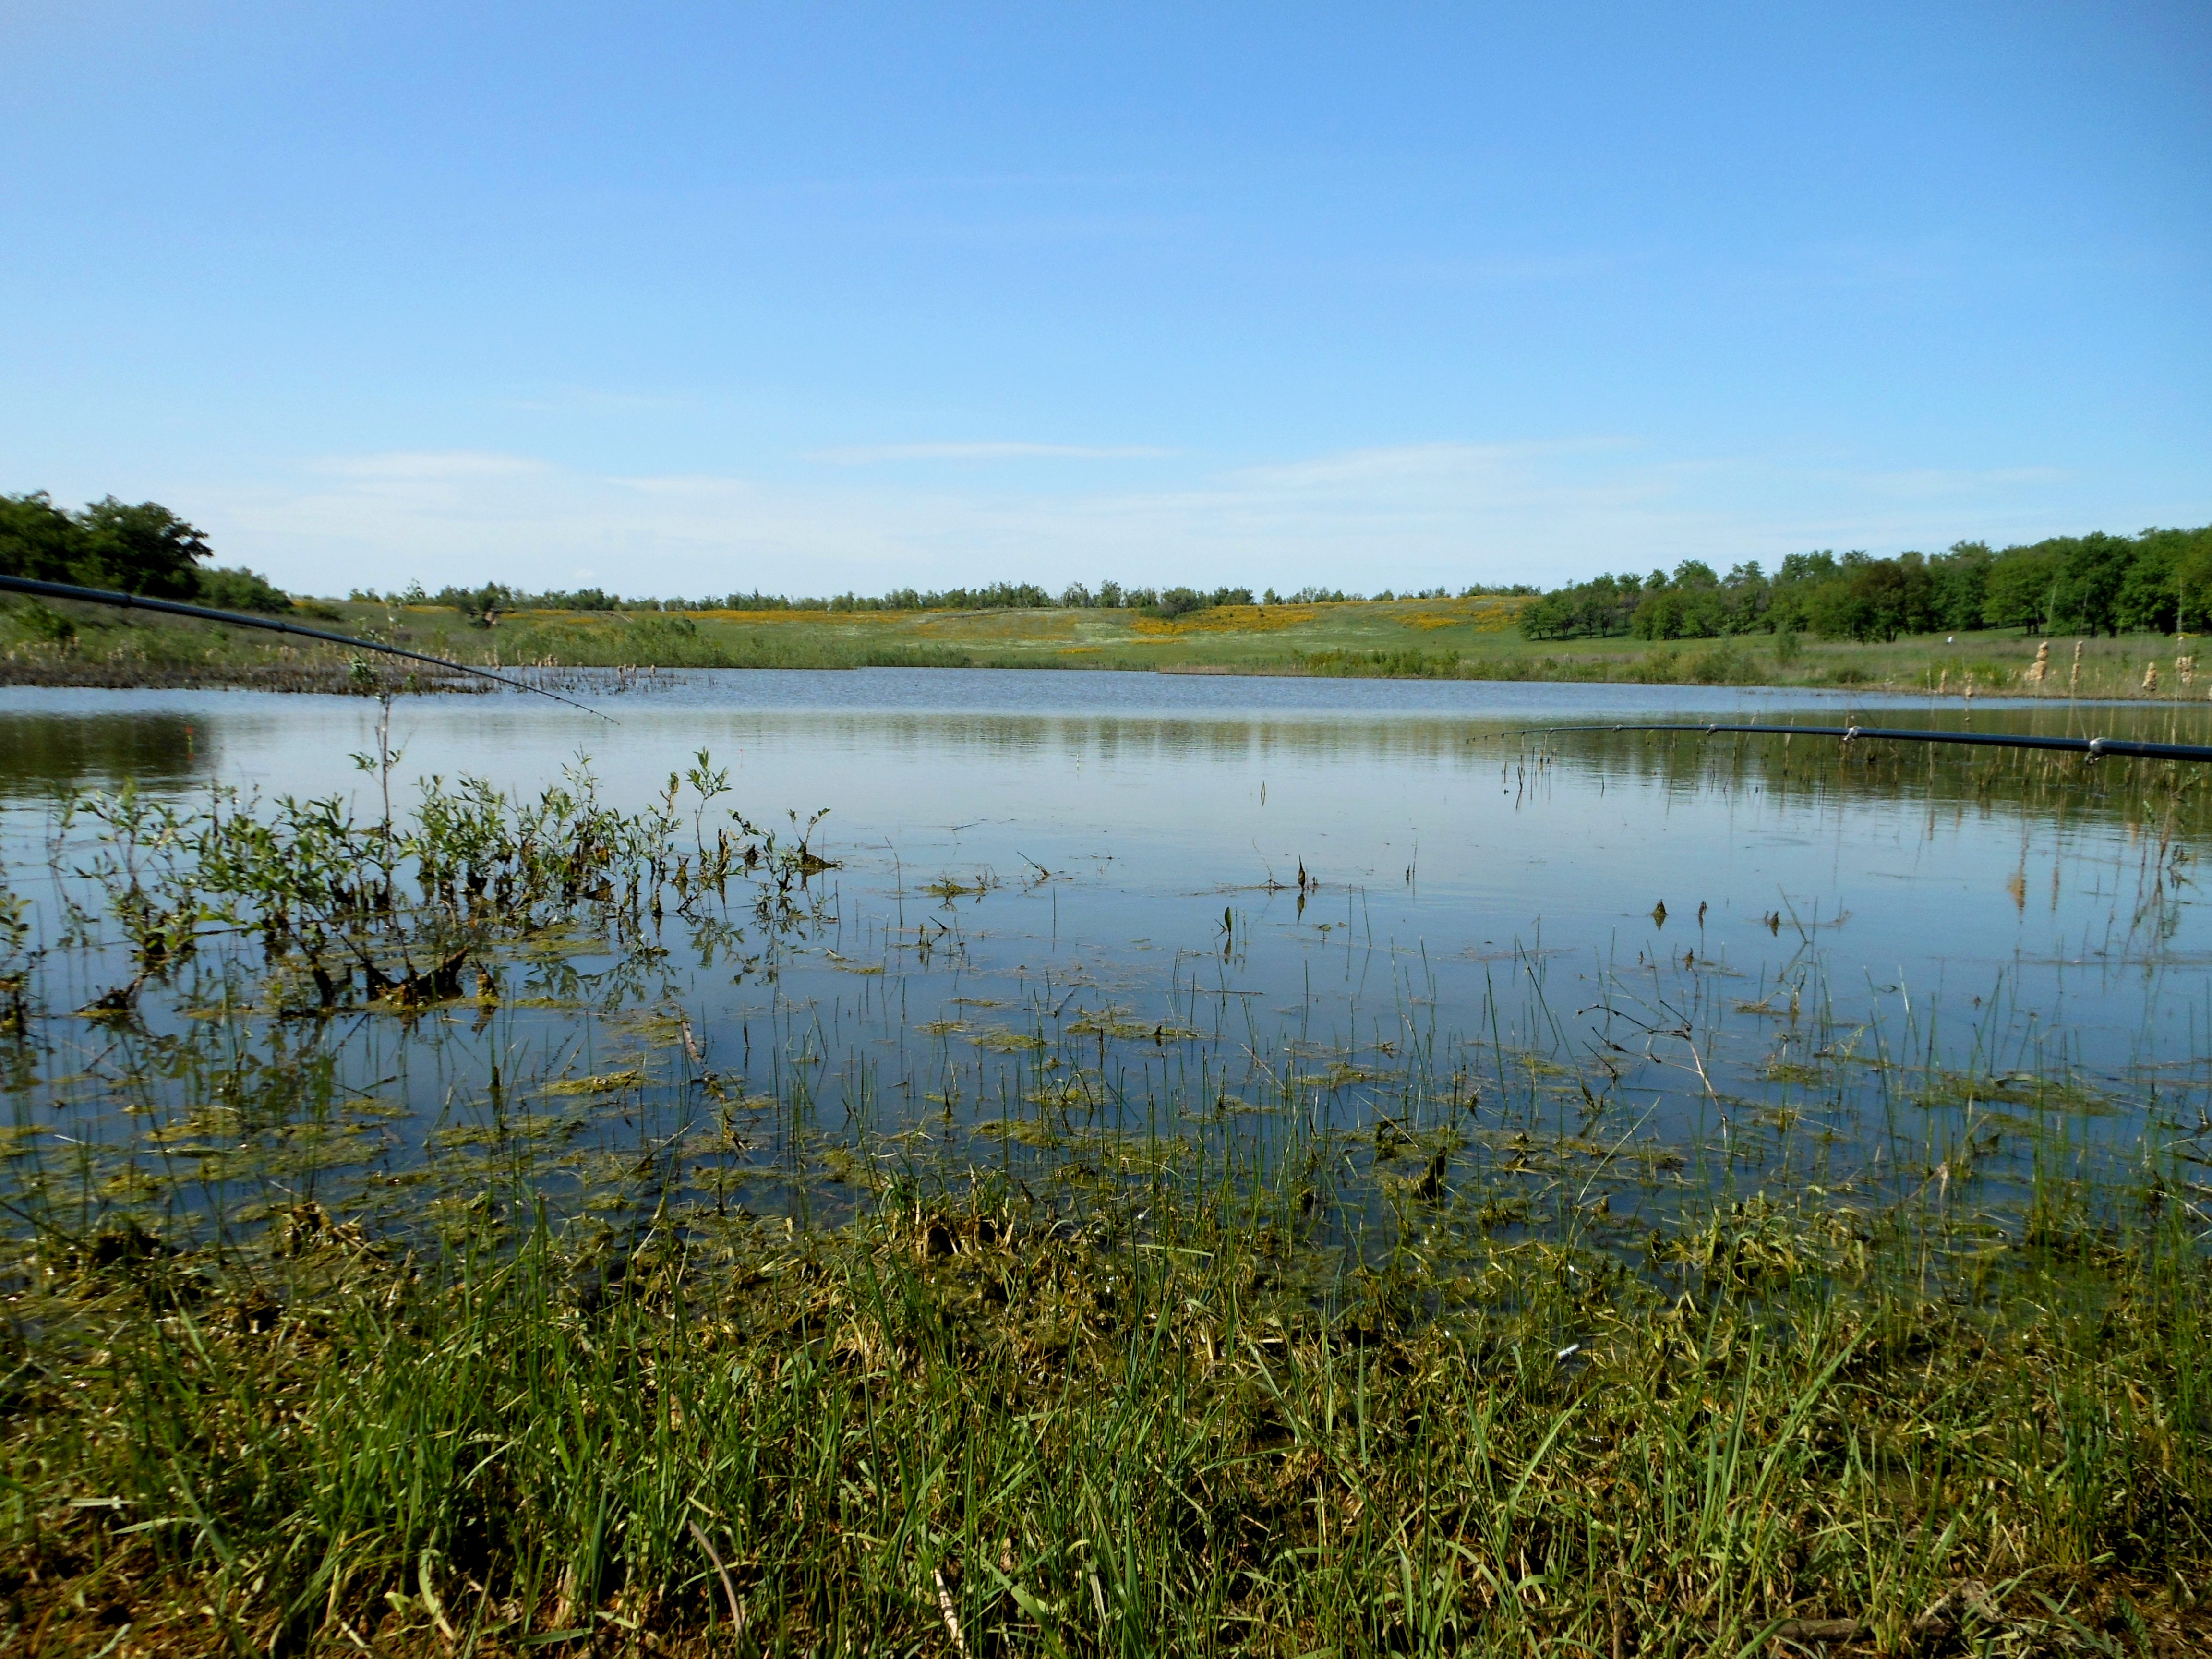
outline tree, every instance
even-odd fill
[[[1632,574],[1607,575],[1545,595],[1522,612],[1518,624],[1524,636],[1533,641],[1584,636],[1603,637],[1629,633],[1643,591],[1643,579]]]
[[[293,608],[290,597],[257,573],[241,567],[234,568],[216,568],[198,573],[196,597],[198,602],[218,609],[276,614],[289,613]]]
[[[1637,638],[1662,641],[1682,636],[1686,632],[1687,609],[1683,593],[1666,585],[1655,589],[1646,583],[1646,595],[1637,607],[1631,621],[1631,633]]]
[[[1995,628],[2018,627],[2037,633],[2047,632],[2052,625],[2053,599],[2058,574],[2057,557],[2041,547],[2009,549],[1992,560],[1986,573],[1983,612],[1984,625]]]
[[[75,517],[82,538],[73,568],[80,583],[154,597],[189,599],[198,593],[198,563],[212,553],[202,532],[156,502],[126,505],[112,495],[89,505]]]
[[[2160,532],[2174,539],[2176,546],[2172,568],[2176,599],[2178,626],[2202,630],[2212,629],[2212,526],[2194,531],[2177,531]]]
[[[1187,586],[1174,586],[1163,592],[1152,609],[1164,617],[1171,618],[1209,607],[1209,601],[1206,597]]]
[[[1832,550],[1786,555],[1770,585],[1764,625],[1778,632],[1801,632],[1813,629],[1812,595],[1834,578],[1839,567]]]
[[[1936,587],[1936,627],[1951,632],[1974,630],[1983,627],[1989,573],[1995,556],[1986,543],[1962,541],[1953,545],[1948,556],[1929,562]]]
[[[2061,550],[2055,607],[2059,616],[2074,627],[2117,635],[2120,629],[2120,599],[2138,548],[2132,540],[2100,532],[2057,544]]]
[[[46,491],[18,495],[0,495],[0,573],[32,580],[68,582],[73,580],[82,544],[82,529],[70,514],[54,507]]]

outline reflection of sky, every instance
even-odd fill
[[[1978,1021],[2016,1040],[2044,1030],[2108,1070],[2136,1058],[2179,1059],[2209,1049],[2203,910],[2194,900],[2139,915],[2152,884],[2144,848],[2115,823],[1957,802],[1908,784],[1843,795],[1778,792],[1754,769],[1739,787],[1646,765],[1602,764],[1570,743],[1541,770],[1470,734],[1522,720],[1838,711],[1837,699],[1723,690],[1247,679],[1146,675],[886,672],[725,676],[675,695],[607,698],[619,726],[509,696],[403,701],[392,716],[402,777],[480,772],[504,787],[536,790],[585,750],[608,799],[635,807],[703,746],[731,769],[732,802],[763,824],[830,807],[818,844],[838,858],[847,933],[948,915],[970,933],[980,967],[1036,969],[1078,952],[1138,1003],[1198,961],[1277,1009],[1328,996],[1327,1020],[1396,1021],[1408,1003],[1433,1004],[1441,1027],[1463,1030],[1516,945],[1546,949],[1551,1008],[1563,1021],[1595,1000],[1593,972],[1696,951],[1728,969],[1741,1000],[1756,999],[1812,934],[1842,1012],[1873,1010],[1965,1048]],[[364,812],[374,790],[348,757],[374,746],[370,703],[255,695],[36,693],[0,700],[0,738],[10,755],[78,753],[89,774],[189,733],[193,750],[154,781],[191,774],[277,793],[349,793]],[[991,869],[1006,885],[945,912],[921,885]],[[1293,882],[1301,863],[1325,885],[1306,902],[1262,884]],[[1240,959],[1219,965],[1224,907]]]

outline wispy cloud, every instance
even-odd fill
[[[1847,475],[1853,483],[1869,492],[1900,500],[1932,501],[1981,495],[1994,490],[2046,485],[2065,479],[2069,475],[2065,469],[2051,467],[2022,467],[1981,470],[1917,469],[1893,471],[1861,472]]]
[[[957,441],[920,442],[830,448],[810,453],[805,459],[838,465],[860,465],[921,460],[978,462],[1014,459],[1067,459],[1091,461],[1170,459],[1181,453],[1172,449],[1146,446],[1091,446],[1005,441]]]
[[[569,416],[624,416],[659,414],[695,406],[698,399],[686,396],[620,391],[583,386],[559,386],[502,398],[499,406],[532,413]]]
[[[1625,439],[1594,438],[1559,441],[1489,445],[1449,441],[1435,441],[1348,450],[1292,461],[1246,466],[1227,476],[1231,485],[1251,489],[1288,492],[1454,491],[1496,485],[1510,477],[1528,476],[1575,458],[1632,449],[1637,446]]]
[[[508,477],[545,471],[548,464],[532,458],[485,452],[461,451],[401,452],[324,458],[310,464],[309,470],[340,477],[368,480],[414,481]]]
[[[1647,568],[1694,556],[1722,564],[1820,546],[1942,547],[1962,537],[2045,534],[2081,519],[2082,479],[2045,468],[2010,466],[1892,471],[1838,466],[1835,457],[1668,455],[1646,441],[1598,436],[1565,441],[1505,444],[1433,441],[1357,448],[1211,471],[1188,460],[1158,488],[1084,486],[1061,474],[943,470],[825,478],[699,473],[611,476],[505,453],[433,452],[329,458],[250,489],[199,495],[226,558],[246,558],[288,587],[316,592],[495,578],[535,586],[566,585],[581,568],[627,592],[704,594],[759,586],[818,592],[1022,578],[1054,584],[1072,579],[1360,587],[1511,580],[1555,582],[1606,568]],[[894,446],[929,460],[1101,454],[1089,447],[1024,444]]]

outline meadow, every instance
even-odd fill
[[[1559,682],[1826,687],[1921,691],[1961,699],[1990,694],[2186,702],[2212,694],[2189,639],[2154,634],[2053,638],[2039,672],[2039,639],[1997,630],[1870,641],[1756,634],[1704,640],[1523,639],[1516,621],[1532,600],[1500,597],[1218,606],[1172,617],[1103,607],[963,611],[522,611],[502,614],[488,628],[444,605],[316,601],[297,611],[304,623],[482,665],[546,669],[988,667]],[[266,689],[341,691],[428,684],[435,673],[368,658],[359,668],[343,650],[194,623],[125,618],[82,606],[66,618],[49,606],[18,605],[0,616],[0,681],[21,684],[153,686],[231,684]]]

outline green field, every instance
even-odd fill
[[[451,608],[423,605],[307,602],[295,612],[302,623],[489,667],[849,668],[869,666],[1050,668],[1400,678],[1852,687],[1964,696],[1967,693],[2196,701],[2212,688],[2195,674],[2193,643],[2160,634],[2052,640],[2045,678],[2033,676],[2039,641],[2007,629],[1866,643],[1764,634],[1653,643],[1620,638],[1529,642],[1515,624],[1525,599],[1488,597],[1218,607],[1167,619],[1133,610],[514,611],[485,628]],[[412,671],[378,659],[357,670],[346,649],[192,623],[153,623],[85,607],[65,617],[57,608],[17,605],[0,617],[0,678],[9,683],[124,685],[225,684],[309,690],[362,689],[403,682]]]

